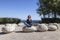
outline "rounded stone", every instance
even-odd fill
[[[18,26],[23,27],[26,25],[23,23],[19,23]]]
[[[50,24],[48,26],[48,30],[53,31],[57,30],[57,29],[56,25]]]
[[[39,24],[37,28],[37,30],[43,32],[48,30],[48,27],[44,24]]]
[[[26,32],[32,32],[37,31],[37,28],[34,26],[30,27],[23,27],[23,31]]]
[[[7,33],[9,33],[15,31],[15,29],[17,25],[18,24],[6,24],[6,26],[2,28],[2,32]]]

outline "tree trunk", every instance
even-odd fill
[[[56,12],[54,12],[54,18],[56,18]]]
[[[48,18],[50,18],[50,14],[48,14]]]
[[[54,18],[54,13],[52,11],[52,18]]]
[[[43,18],[45,18],[45,15],[43,13]]]

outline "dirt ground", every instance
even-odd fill
[[[41,32],[27,32],[29,33],[22,32],[22,27],[17,27],[15,31],[16,32],[14,32],[7,34],[1,33],[2,31],[1,30],[2,26],[0,29],[0,40],[60,40],[60,29],[56,30],[57,31],[53,31]]]

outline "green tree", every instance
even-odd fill
[[[51,13],[55,16],[54,17],[55,19],[57,15],[60,15],[60,0],[39,0],[39,5],[38,12],[41,16],[43,13],[43,17],[44,16]],[[50,16],[49,14],[48,17]]]

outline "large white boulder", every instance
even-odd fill
[[[23,27],[23,31],[26,32],[30,32],[37,31],[37,28],[34,26],[30,27]]]
[[[43,23],[47,26],[49,25],[47,23]]]
[[[5,27],[5,25],[4,24],[0,24],[0,27]]]
[[[37,30],[43,32],[48,30],[48,27],[44,24],[39,24],[37,28]]]
[[[59,28],[59,24],[57,23],[53,23],[53,26],[54,24],[57,28],[58,30]]]
[[[56,25],[50,24],[48,26],[48,30],[53,31],[57,30],[57,29]]]
[[[23,23],[19,23],[18,26],[23,27],[26,25]]]
[[[2,27],[6,27],[5,26],[4,24],[0,24],[0,32],[2,32]]]
[[[60,23],[58,23],[58,29],[60,29]]]
[[[39,23],[33,23],[33,26],[38,26]]]
[[[13,32],[17,26],[17,24],[6,24],[5,27],[2,28],[2,32],[7,33]]]
[[[7,26],[11,26],[13,24],[6,23],[8,24],[4,24]]]

